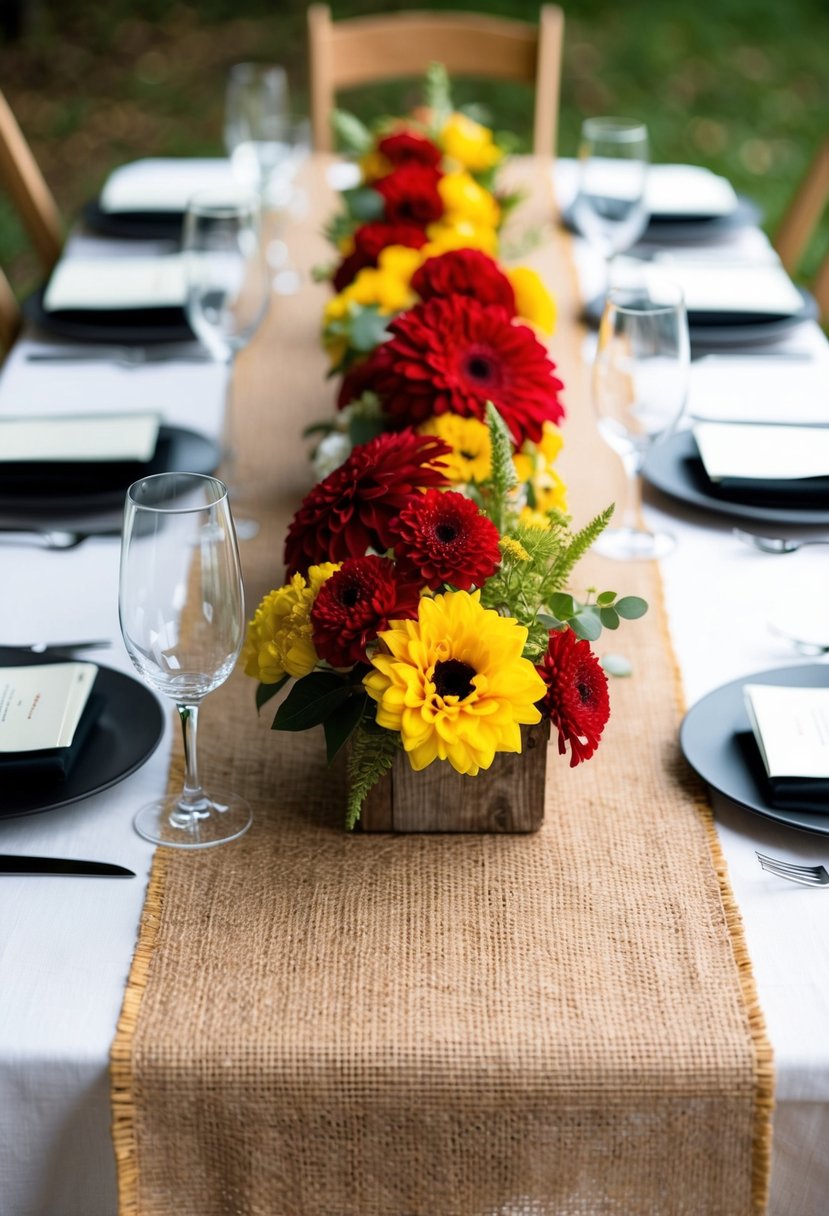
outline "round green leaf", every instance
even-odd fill
[[[614,606],[619,616],[624,619],[631,620],[638,619],[645,615],[648,609],[648,604],[644,599],[634,596],[627,596],[618,600]]]

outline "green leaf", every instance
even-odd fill
[[[377,308],[373,306],[365,307],[357,306],[354,312],[350,314],[348,327],[349,341],[354,350],[364,353],[369,353],[389,337],[386,327],[389,318],[381,314]]]
[[[327,759],[330,764],[352,735],[362,719],[369,695],[363,692],[351,695],[344,703],[326,718],[323,724],[326,742]]]
[[[351,831],[359,818],[364,800],[371,788],[391,767],[395,756],[401,744],[399,734],[385,729],[371,730],[360,728],[353,733],[348,766],[348,795],[346,819],[346,828]]]
[[[648,609],[648,604],[644,599],[634,596],[627,596],[618,600],[614,606],[619,616],[627,620],[633,620],[638,619],[645,615]]]
[[[548,631],[561,629],[564,622],[555,617],[542,612],[537,614],[536,620]]]
[[[607,654],[601,658],[600,663],[603,669],[611,675],[618,677],[626,677],[632,675],[632,665],[629,659],[623,656],[615,654]]]
[[[615,609],[611,607],[600,607],[599,614],[601,623],[606,629],[614,630],[619,628],[620,621],[619,616]]]
[[[294,731],[304,730],[324,722],[327,717],[351,696],[351,688],[341,675],[331,672],[313,672],[298,681],[277,711],[272,728],[281,730]]]
[[[553,613],[562,621],[568,621],[576,615],[577,609],[575,602],[572,596],[566,593],[558,592],[551,596],[550,603],[550,607]]]
[[[612,591],[607,591],[598,595],[596,601],[599,606],[607,606],[612,605],[616,597],[616,593]]]
[[[273,683],[259,683],[256,690],[255,698],[257,710],[259,710],[281,690],[290,678],[287,674],[279,680]]]
[[[362,223],[382,218],[385,204],[383,199],[378,192],[368,187],[356,187],[342,192],[342,196],[348,215]]]
[[[350,418],[348,426],[348,435],[353,445],[358,446],[369,442],[384,430],[383,419],[363,416],[355,415]]]
[[[331,126],[338,147],[345,151],[358,155],[362,155],[370,150],[373,143],[372,133],[363,122],[350,112],[335,108],[331,116]]]
[[[601,636],[602,624],[597,614],[591,606],[580,608],[578,613],[569,620],[569,624],[576,636],[584,640],[595,641]]]
[[[438,62],[434,62],[429,65],[426,73],[424,91],[424,104],[430,112],[430,133],[434,138],[439,134],[452,112],[453,107],[451,98],[449,78],[446,68]]]

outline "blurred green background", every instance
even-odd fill
[[[729,177],[738,190],[759,201],[770,233],[829,126],[829,2],[823,0],[699,0],[693,4],[670,0],[573,0],[567,2],[559,154],[574,155],[582,117],[603,113],[623,114],[648,121],[654,160],[700,162]],[[194,5],[166,0],[0,0],[5,30],[0,52],[2,85],[65,216],[69,219],[99,188],[113,166],[143,155],[221,154],[223,88],[228,66],[245,58],[283,62],[289,71],[298,110],[307,105],[306,5],[289,0],[208,0]],[[532,121],[529,92],[517,86],[456,82],[455,101],[484,101],[500,128],[513,130],[527,141]],[[536,20],[539,4],[525,0],[450,0],[444,3],[332,0],[333,18],[408,8],[465,9]],[[38,276],[14,216],[5,205],[0,212],[0,261],[20,286]],[[344,100],[362,116],[401,111],[417,98],[413,85],[356,92]],[[807,273],[829,246],[826,223],[808,251]]]

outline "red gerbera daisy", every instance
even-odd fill
[[[558,751],[565,755],[567,741],[571,748],[570,767],[590,758],[598,745],[610,712],[607,678],[588,642],[577,638],[570,628],[559,631],[550,631],[547,651],[536,668],[547,686],[547,692],[539,707],[558,730]]]
[[[425,301],[395,318],[388,327],[392,337],[380,346],[363,372],[363,386],[379,393],[385,413],[402,425],[416,425],[431,416],[451,412],[484,420],[486,401],[493,401],[518,446],[527,439],[539,442],[545,420],[558,424],[565,414],[557,393],[563,386],[546,351],[529,327],[509,321],[501,307],[486,307],[465,296],[451,296]]]
[[[367,444],[355,447],[346,461],[312,489],[293,518],[286,538],[284,556],[287,573],[306,572],[309,565],[324,561],[339,562],[351,557],[362,557],[370,548],[381,552],[393,546],[396,534],[390,526],[415,490],[447,484],[438,458],[451,450],[442,440],[408,431],[381,434]]]
[[[375,640],[379,631],[388,627],[390,619],[416,619],[420,592],[420,583],[402,577],[392,561],[384,557],[369,555],[345,561],[339,570],[323,583],[316,597],[310,616],[314,646],[318,655],[335,667],[345,667],[366,660],[366,646]]]
[[[374,222],[361,225],[353,234],[354,251],[343,260],[333,277],[333,286],[338,293],[351,283],[361,269],[377,266],[380,253],[390,245],[399,245],[416,249],[421,248],[427,239],[425,231],[421,227],[411,224],[390,224],[382,222]]]
[[[374,182],[371,187],[383,197],[385,220],[390,223],[411,223],[424,227],[442,217],[444,208],[437,184],[441,176],[438,170],[422,164],[410,163],[395,169],[385,177]]]
[[[473,585],[480,586],[492,575],[500,561],[499,532],[490,519],[481,513],[475,503],[461,494],[450,491],[430,490],[423,494],[413,496],[402,510],[394,526],[399,536],[395,544],[395,555],[403,562],[413,565],[430,588],[434,589],[446,582],[459,590],[468,591]]]
[[[378,143],[378,149],[394,167],[414,163],[434,167],[438,167],[442,155],[440,149],[428,138],[414,130],[402,129],[385,137]]]
[[[411,280],[412,286],[420,298],[424,300],[456,294],[474,297],[480,304],[502,306],[511,318],[516,314],[515,294],[511,283],[493,258],[479,250],[471,249],[460,249],[449,251],[429,259],[416,271]]]

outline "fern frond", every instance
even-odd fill
[[[612,503],[578,532],[571,536],[568,543],[554,563],[550,572],[550,581],[545,589],[548,595],[564,587],[573,569],[607,526],[612,516],[614,508]]]
[[[348,794],[346,820],[346,830],[352,830],[359,818],[364,800],[373,786],[391,767],[400,744],[400,739],[397,733],[383,729],[370,731],[358,728],[351,737],[350,744],[351,749],[348,764]]]

